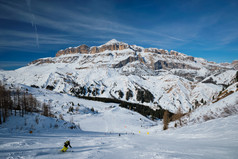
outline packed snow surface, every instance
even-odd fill
[[[144,158],[153,159],[151,158],[160,159],[202,159],[214,159],[223,158],[236,159],[238,155],[238,138],[237,134],[238,126],[238,115],[220,119],[212,120],[204,123],[173,130],[163,131],[153,131],[149,129],[147,130],[149,133],[124,134],[113,133],[87,132],[68,132],[55,131],[36,134],[14,133],[8,134],[2,128],[0,131],[0,158],[37,158],[41,159],[48,158],[67,158],[84,159],[88,158],[103,159],[129,159],[146,159]],[[59,150],[63,147],[63,143],[70,138],[72,147],[73,148],[62,154]]]

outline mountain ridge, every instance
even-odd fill
[[[129,45],[126,43],[118,41],[115,39],[111,39],[111,40],[99,46],[94,46],[90,47],[85,44],[80,45],[75,47],[67,47],[69,48],[59,50],[56,54],[56,57],[59,56],[63,55],[80,53],[83,54],[93,54],[102,52],[106,50],[114,51],[117,50],[132,49],[133,51],[140,52],[145,51],[143,52],[148,52],[162,54],[173,55],[177,56],[180,55],[184,55],[185,57],[185,54],[172,50],[170,50],[170,52],[167,50],[155,48],[144,48],[140,46],[133,45]]]

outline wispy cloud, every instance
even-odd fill
[[[36,4],[38,5],[34,7],[34,12],[30,13],[35,17],[34,23],[35,29],[35,34],[37,45],[45,41],[42,39],[43,35],[38,35],[36,26],[48,28],[52,30],[57,30],[61,31],[66,35],[79,35],[83,38],[93,37],[94,35],[101,34],[123,34],[127,36],[136,38],[142,36],[148,39],[152,36],[156,36],[161,39],[161,38],[166,39],[173,41],[183,41],[185,39],[170,35],[163,30],[153,29],[147,30],[149,29],[141,29],[141,28],[123,24],[113,20],[109,18],[95,17],[95,15],[85,14],[81,14],[82,11],[79,7],[79,10],[70,10],[70,8],[65,8],[61,6],[57,6],[57,9],[52,6],[54,8],[50,9],[46,8],[44,2]],[[25,8],[25,6],[10,2],[5,3],[0,5],[6,9],[14,12],[19,16],[1,17],[2,18],[6,18],[27,23],[32,20],[32,16],[28,14],[30,14]],[[47,32],[46,35],[51,36]]]
[[[25,66],[29,63],[27,62],[20,61],[22,62],[16,61],[0,61],[0,69],[4,69],[2,70],[9,68],[13,69],[16,68],[20,67]]]
[[[151,47],[158,47],[168,49],[173,49],[187,47],[203,50],[211,50],[224,48],[237,41],[238,33],[236,28],[238,23],[234,20],[233,22],[226,20],[227,12],[229,8],[213,10],[210,12],[193,13],[192,8],[196,7],[198,11],[201,1],[190,1],[183,4],[185,5],[176,5],[175,9],[182,10],[184,14],[188,9],[194,16],[188,16],[189,18],[178,16],[180,18],[167,19],[166,14],[177,11],[167,9],[163,12],[153,19],[148,19],[153,21],[152,25],[147,25],[144,19],[139,19],[139,25],[134,23],[134,19],[127,21],[121,19],[120,15],[114,15],[114,10],[113,1],[86,1],[84,2],[80,1],[76,2],[84,5],[75,5],[70,1],[49,1],[43,0],[39,1],[23,0],[16,0],[8,1],[0,0],[0,6],[1,10],[0,19],[17,23],[20,26],[12,26],[8,28],[0,27],[0,48],[9,49],[25,50],[27,51],[32,50],[41,52],[53,46],[58,45],[58,47],[65,45],[71,46],[83,43],[101,44],[112,38],[117,38],[131,44],[145,45]],[[146,4],[144,3],[133,6],[132,9],[139,9],[134,16],[138,21],[137,15],[142,7],[154,7],[156,2]],[[127,7],[119,11],[130,12],[131,7]],[[28,27],[30,22],[33,28]],[[231,49],[235,49],[234,45]],[[163,19],[159,18],[166,17]]]
[[[33,13],[32,14],[31,5],[31,0],[26,0],[27,5],[29,10],[29,14],[30,13],[32,18],[31,19],[32,27],[34,28],[35,32],[36,44],[39,49],[39,41],[37,29],[37,26],[35,22],[35,17]]]

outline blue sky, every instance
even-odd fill
[[[114,38],[120,41],[145,47],[153,47],[178,51],[196,57],[201,57],[210,61],[221,62],[231,62],[238,59],[238,0],[151,0],[68,0],[0,0],[0,69],[15,69],[23,66],[36,59],[44,57],[53,57],[58,50],[73,46],[84,44],[91,46],[100,45]]]

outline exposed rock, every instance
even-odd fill
[[[120,44],[119,46],[119,50],[123,50],[128,48],[128,45],[126,45]]]
[[[158,53],[160,53],[159,49],[155,48],[145,48],[144,51],[145,52]]]
[[[65,57],[59,60],[58,62],[61,61],[59,62],[66,63],[72,63],[76,61],[79,57],[77,56],[71,56],[69,57]]]
[[[222,63],[219,65],[225,66],[229,66],[231,64],[229,63]]]
[[[168,50],[159,49],[159,53],[164,54],[168,54]]]
[[[190,56],[189,56],[185,58],[189,60],[191,61],[194,61],[194,57]]]
[[[56,53],[56,57],[63,55],[71,54],[80,53],[86,54],[89,53],[89,47],[87,45],[83,44],[83,45],[76,47],[72,47],[74,48],[70,47],[65,49],[66,50],[61,50]]]
[[[95,46],[91,48],[90,53],[92,54],[99,53],[99,49]]]
[[[238,70],[238,60],[234,60],[231,65],[232,65],[235,70]]]
[[[171,54],[171,52],[169,53],[168,50],[153,48],[145,48],[144,51],[145,52],[157,53],[158,54]],[[175,54],[177,55],[179,53],[175,51],[172,51],[172,54],[176,55]]]
[[[189,65],[182,63],[169,63],[165,61],[160,61],[160,60],[154,63],[154,68],[155,70],[164,69],[188,69],[199,70],[199,68],[193,67]]]
[[[71,47],[64,50],[61,50],[56,53],[56,57],[63,55],[69,54],[73,54],[78,53],[80,52],[80,48],[79,47],[75,47],[73,48]]]
[[[136,52],[142,52],[144,49],[145,48],[134,45],[129,45],[129,48]]]
[[[171,50],[169,54],[171,55],[178,56],[179,54],[177,51]]]
[[[65,54],[65,50],[60,50],[56,53],[56,57],[60,56],[64,54]]]
[[[30,63],[29,64],[29,65],[34,64],[39,65],[45,63],[56,63],[54,61],[48,58],[46,59],[41,59],[35,60]]]
[[[80,53],[84,54],[88,54],[89,52],[89,47],[86,45],[84,44],[80,46],[79,47],[80,51],[79,49]],[[77,52],[76,51],[76,53],[77,53]]]
[[[117,50],[121,50],[129,48],[130,47],[126,44],[120,43],[118,44],[104,45],[100,46],[99,48],[99,52],[103,52],[107,50],[113,51]]]
[[[138,57],[130,57],[132,56],[129,57],[126,59],[122,61],[121,61],[117,64],[113,65],[113,68],[120,68],[131,62],[139,60],[138,59]]]
[[[211,83],[216,85],[217,84],[216,81],[214,81],[212,77],[209,78],[201,82],[204,83]]]
[[[221,70],[219,71],[224,70],[220,67],[215,65],[216,66],[210,65],[208,69],[213,72],[214,71]]]
[[[179,70],[177,71],[175,71],[174,74],[175,75],[179,76],[191,81],[194,81],[198,75],[196,74],[198,73],[190,73],[189,71],[189,73],[185,71]],[[201,80],[204,79],[203,77]]]

